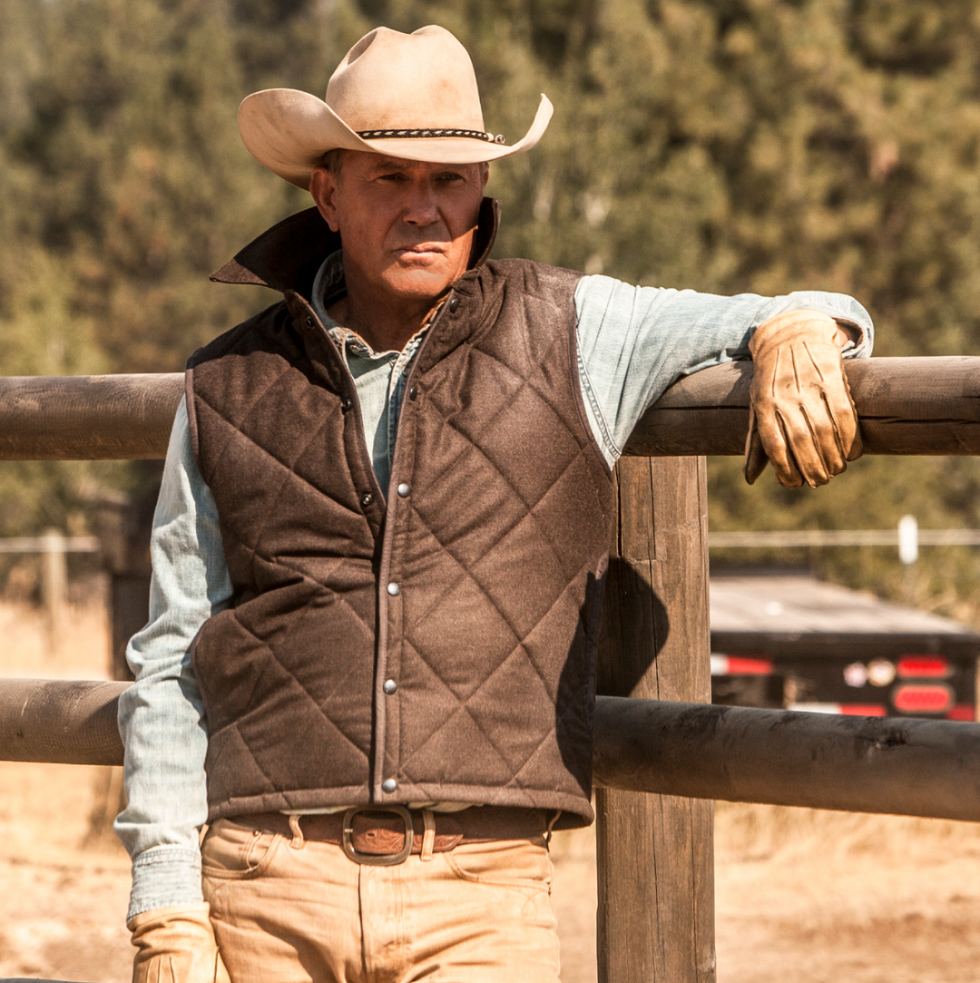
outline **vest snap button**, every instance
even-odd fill
[[[362,506],[369,506],[373,501],[373,495],[370,493],[365,493],[361,498],[361,502]]]
[[[418,393],[417,387],[413,385],[409,391],[409,398],[414,401],[417,397]]]
[[[394,793],[397,789],[397,782],[393,779],[385,779],[382,784],[382,788],[383,792],[388,793]]]
[[[349,398],[344,398],[342,405],[344,410],[350,410],[353,405],[353,401]]]
[[[449,309],[451,313],[455,313],[458,309],[460,305],[460,299],[457,297],[453,297],[449,304]]]
[[[397,596],[400,592],[400,587],[396,582],[392,582],[388,584],[386,589],[388,594],[391,596]]]
[[[397,487],[397,492],[399,496],[404,498],[409,496],[411,489],[410,485],[407,483],[400,483]]]
[[[314,328],[314,322],[313,317],[307,316],[305,320],[305,326],[308,328]]]
[[[384,682],[383,686],[383,690],[385,694],[389,695],[393,695],[397,690],[397,683],[393,679],[389,679]]]

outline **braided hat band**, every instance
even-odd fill
[[[430,128],[426,129],[393,129],[356,131],[358,136],[367,140],[389,138],[425,138],[458,137],[479,139],[483,141],[502,145],[506,142],[503,134],[494,135],[483,131],[453,128]]]

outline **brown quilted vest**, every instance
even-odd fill
[[[573,294],[579,274],[522,261],[480,262],[457,282],[416,356],[399,422],[390,489],[379,488],[365,443],[353,382],[334,344],[304,298],[322,258],[337,245],[314,209],[286,221],[249,246],[215,277],[240,282],[262,282],[285,291],[287,299],[215,340],[189,360],[187,386],[191,433],[202,476],[214,493],[234,595],[231,607],[207,620],[196,640],[193,658],[207,713],[209,818],[271,810],[442,800],[564,810],[569,825],[590,820],[594,667],[612,500],[611,476],[591,435],[577,381]],[[486,201],[482,217],[484,255],[492,241],[495,209]],[[270,271],[292,256],[293,269]]]

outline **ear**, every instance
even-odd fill
[[[334,174],[325,167],[317,167],[312,171],[309,189],[320,213],[332,232],[339,232],[338,212],[336,199],[338,192],[338,183]]]

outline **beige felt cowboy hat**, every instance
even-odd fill
[[[554,109],[543,94],[530,129],[518,143],[506,145],[503,137],[484,132],[484,122],[474,69],[467,51],[449,31],[437,26],[426,26],[409,35],[385,28],[377,28],[355,44],[330,78],[324,101],[306,92],[289,89],[269,89],[252,94],[242,102],[238,118],[241,135],[248,150],[266,167],[290,182],[307,190],[311,173],[328,150],[342,148],[380,153],[415,160],[461,164],[495,160],[531,149],[543,135]]]

